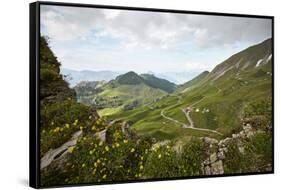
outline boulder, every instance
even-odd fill
[[[222,160],[225,159],[225,155],[223,150],[219,151],[217,155],[218,159]]]
[[[211,173],[215,175],[223,174],[224,172],[223,164],[222,160],[220,160],[211,164]]]
[[[218,140],[212,138],[206,137],[203,138],[203,139],[205,143],[210,144],[218,144]]]
[[[208,166],[207,165],[204,169],[205,176],[206,175],[211,175],[211,168]]]
[[[214,153],[210,155],[210,163],[214,163],[217,159],[217,153]]]

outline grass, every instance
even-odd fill
[[[98,110],[98,114],[103,117],[105,116],[112,115],[118,113],[122,111],[122,106],[118,106],[120,107],[109,108],[105,108],[100,110]]]
[[[271,77],[264,75],[256,77],[256,70],[250,72],[246,71],[237,78],[231,72],[227,73],[229,76],[224,76],[213,84],[209,83],[204,83],[193,88],[192,90],[185,93],[181,93],[167,96],[157,102],[153,103],[148,106],[144,106],[137,109],[125,112],[121,112],[111,116],[113,118],[123,117],[124,119],[132,122],[132,126],[142,135],[152,136],[158,139],[161,134],[169,139],[173,139],[180,138],[185,135],[204,136],[202,135],[219,137],[208,132],[198,131],[186,129],[180,130],[182,127],[160,116],[161,110],[165,109],[164,114],[183,123],[189,123],[181,109],[186,107],[195,103],[194,108],[199,108],[200,112],[193,112],[190,114],[195,126],[199,128],[205,128],[219,131],[227,136],[231,134],[234,129],[241,128],[241,115],[245,106],[249,102],[254,99],[262,99],[272,93],[271,86]],[[204,108],[208,109],[210,112],[201,113]],[[182,97],[178,103],[178,96]]]

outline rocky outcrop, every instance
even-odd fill
[[[250,124],[246,124],[243,126],[243,130],[238,133],[232,134],[232,137],[228,137],[219,141],[215,139],[207,137],[203,137],[202,139],[205,143],[209,145],[208,156],[208,157],[203,163],[203,170],[205,175],[219,175],[224,174],[224,167],[223,162],[225,158],[226,153],[228,152],[228,148],[229,144],[235,142],[237,145],[239,150],[242,154],[244,153],[244,149],[243,145],[242,140],[249,138],[259,131],[256,131]]]
[[[68,152],[68,149],[75,146],[77,142],[78,138],[82,136],[83,132],[80,130],[73,134],[72,138],[61,146],[53,150],[52,149],[47,152],[41,159],[40,169],[42,170],[43,169],[52,163],[53,161],[62,159]]]
[[[59,102],[70,99],[75,100],[76,100],[76,94],[74,89],[69,88],[68,84],[64,79],[64,78],[60,73],[60,64],[48,44],[48,39],[41,37],[40,40],[40,101],[41,105],[46,104]]]

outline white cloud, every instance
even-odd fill
[[[200,15],[177,14],[165,13],[120,10],[53,6],[45,5],[41,7],[41,31],[43,35],[48,35],[51,39],[52,48],[62,63],[63,67],[75,69],[84,69],[101,70],[111,68],[117,70],[133,70],[143,72],[149,70],[156,71],[160,70],[164,72],[171,71],[194,71],[209,70],[221,61],[251,44],[255,44],[271,36],[271,24],[270,20],[262,19]]]
[[[199,63],[197,62],[185,62],[187,63],[183,64],[183,70],[190,71],[203,71],[212,69],[212,65]]]
[[[235,43],[241,41],[257,42],[263,40],[271,35],[271,24],[270,20],[266,19],[215,16],[178,14],[150,12],[103,9],[68,7],[42,6],[41,11],[41,22],[47,34],[56,41],[60,41],[78,39],[83,39],[94,30],[97,37],[103,36],[120,39],[126,48],[138,47],[150,49],[152,47],[168,48],[179,42],[187,37],[193,37],[197,45],[202,48],[213,47]]]
[[[120,14],[121,10],[115,10],[109,9],[111,10],[107,9],[105,10],[103,10],[103,12],[105,16],[106,19],[114,19]]]

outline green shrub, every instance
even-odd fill
[[[47,104],[41,105],[41,113],[40,111],[41,118],[40,123],[41,121],[40,136],[40,150],[41,156],[50,149],[53,149],[58,147],[71,138],[72,134],[77,131],[82,129],[83,130],[88,131],[92,130],[93,126],[95,126],[95,130],[100,130],[104,128],[102,119],[98,120],[93,116],[93,112],[90,108],[86,106],[71,100],[68,100],[51,104]]]
[[[55,81],[61,79],[61,76],[55,71],[51,69],[40,69],[40,80],[43,81]]]
[[[180,153],[176,152],[172,147],[172,144],[165,145],[156,147],[149,156],[147,161],[145,165],[145,174],[147,178],[163,178],[172,177],[193,176],[203,174],[202,167],[202,163],[207,157],[206,151],[207,149],[206,145],[202,141],[193,139],[183,146]]]
[[[253,127],[258,128],[265,130],[266,130],[272,126],[272,101],[270,97],[269,99],[265,99],[254,102],[253,102],[245,107],[244,112],[244,118],[246,118],[246,121],[252,124]]]
[[[93,183],[107,181],[116,181],[140,179],[144,174],[144,165],[151,146],[150,142],[143,139],[138,139],[137,141],[128,139],[119,132],[120,126],[115,126],[115,131],[112,130],[113,134],[112,144],[108,144],[99,140],[91,135],[87,135],[79,139],[77,145],[69,150],[70,151],[70,155],[62,170],[57,170],[55,173],[53,168],[47,169],[42,173],[42,184],[45,185],[60,184]]]
[[[272,160],[272,138],[271,133],[258,133],[249,139],[243,142],[244,152],[241,153],[236,142],[234,142],[228,146],[228,151],[226,154],[226,158],[224,161],[224,169],[225,173],[240,173],[257,172],[266,171],[271,168]]]

